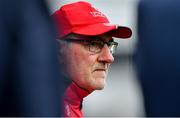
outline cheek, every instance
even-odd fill
[[[76,49],[68,51],[71,53],[65,53],[64,61],[65,69],[65,74],[68,78],[73,80],[74,81],[80,86],[83,88],[89,89],[91,90],[97,81],[96,82],[96,77],[94,77],[93,70],[95,63],[97,63],[96,58],[97,60],[97,56],[89,54],[88,53],[87,51],[83,51],[82,49]]]
[[[81,53],[77,52],[73,52],[75,53],[71,53],[71,55],[69,55],[69,59],[67,60],[68,62],[68,67],[69,73],[71,76],[71,77],[76,79],[77,78],[79,80],[81,80],[82,77],[83,80],[88,77],[85,76],[89,76],[91,72],[92,64],[91,66],[92,62],[90,61],[90,57],[86,54]]]
[[[96,61],[95,62],[96,57],[91,55],[85,54],[86,55],[79,54],[81,55],[75,54],[76,60],[74,60],[75,62],[77,62],[72,65],[74,69],[72,71],[72,67],[71,70],[72,73],[71,74],[73,73],[72,78],[77,84],[83,88],[90,90],[91,90],[96,82],[96,81],[93,74],[93,68]],[[71,62],[73,63],[73,61]]]

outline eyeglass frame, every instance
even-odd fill
[[[112,39],[111,41],[106,42],[100,39],[103,39],[100,37],[87,37],[85,38],[80,38],[82,39],[78,38],[70,38],[58,39],[58,41],[62,41],[73,42],[84,42],[88,44],[85,46],[88,46],[88,51],[89,51],[95,54],[100,53],[103,48],[105,45],[105,44],[107,45],[109,49],[111,54],[114,54],[117,48],[118,44],[119,43],[115,42],[113,38]],[[99,42],[99,47],[98,45],[96,49],[100,48],[99,49],[98,51],[92,50],[92,45],[93,47],[92,43],[95,42]],[[101,44],[100,46],[100,42],[102,42]]]

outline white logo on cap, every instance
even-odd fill
[[[90,12],[93,17],[107,17],[105,15],[100,12]]]
[[[90,6],[96,10],[97,11],[94,11],[90,12],[93,17],[107,17],[96,8],[92,5]]]
[[[91,7],[98,11],[99,11],[97,8],[92,5],[91,6]]]

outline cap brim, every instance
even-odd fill
[[[122,38],[130,38],[132,34],[132,32],[130,28],[121,26],[114,25],[110,24],[101,23],[97,24],[96,24],[83,27],[84,26],[74,28],[73,30],[72,28],[72,32],[78,34],[92,36],[100,35],[106,33],[110,32],[110,35],[111,33],[113,37]]]
[[[132,30],[130,28],[122,26],[118,26],[118,28],[112,31],[112,36],[119,38],[130,38],[132,35]]]

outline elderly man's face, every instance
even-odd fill
[[[104,88],[106,82],[105,81],[108,71],[109,66],[114,60],[114,59],[107,45],[104,45],[104,46],[100,52],[95,54],[86,49],[85,45],[84,45],[81,43],[75,43],[73,42],[67,45],[61,46],[60,53],[60,64],[62,64],[64,72],[64,75],[70,79],[71,79],[80,87],[92,92],[94,90],[99,90]],[[99,37],[102,37],[104,41],[108,42],[108,41],[112,40],[112,37],[110,36],[103,35]]]

